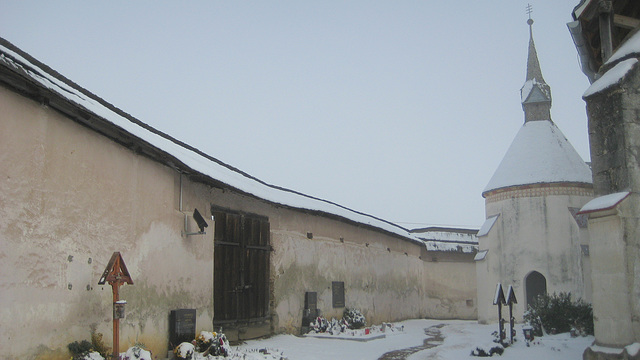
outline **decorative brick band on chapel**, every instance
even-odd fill
[[[547,196],[556,195],[560,196],[564,195],[587,196],[593,196],[593,187],[591,184],[577,183],[542,183],[538,184],[530,184],[497,189],[483,194],[486,204],[513,198],[532,197]]]

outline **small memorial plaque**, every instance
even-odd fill
[[[344,282],[340,281],[336,281],[332,282],[332,300],[333,306],[334,308],[338,308],[345,307],[345,301]]]
[[[120,300],[114,303],[113,304],[113,319],[124,319],[125,317],[125,309],[126,301],[124,300]]]
[[[183,342],[190,342],[195,339],[196,321],[196,309],[179,309],[170,311],[169,328],[170,349],[174,348]]]

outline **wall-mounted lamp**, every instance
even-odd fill
[[[196,235],[202,235],[206,234],[205,229],[208,225],[207,223],[199,212],[196,207],[193,213],[193,219],[195,220],[200,231],[199,232],[195,232],[189,233],[188,230],[188,215],[185,214],[185,216],[183,236]]]

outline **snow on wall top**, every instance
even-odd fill
[[[619,47],[606,62],[605,64],[610,64],[615,62],[623,58],[635,53],[640,53],[640,30],[634,34]]]
[[[214,161],[182,145],[175,139],[163,134],[151,131],[117,113],[100,103],[99,98],[92,94],[88,95],[66,81],[62,80],[45,70],[41,66],[30,61],[16,52],[0,44],[0,66],[5,66],[20,74],[25,74],[33,81],[50,90],[59,96],[90,112],[141,140],[164,152],[173,156],[192,170],[202,174],[264,200],[274,203],[300,209],[320,212],[335,215],[362,224],[368,225],[403,237],[410,241],[422,243],[429,248],[425,242],[402,227],[379,218],[350,209],[335,203],[264,183],[220,162]],[[436,250],[451,251],[461,251],[455,244],[441,243]],[[464,252],[473,252],[476,248],[464,248]]]
[[[635,66],[638,61],[636,58],[625,59],[627,57],[635,55],[640,57],[640,31],[638,31],[618,48],[606,62],[605,65],[612,64],[619,61],[621,61],[607,71],[588,88],[583,95],[583,99],[607,89],[620,82],[629,71]]]
[[[485,221],[478,232],[477,237],[480,237],[488,235],[493,226],[500,215],[501,214],[497,214],[490,217],[485,220]]]
[[[615,207],[627,197],[629,196],[630,192],[619,192],[598,197],[590,201],[581,208],[578,214],[581,214],[610,209]]]
[[[478,240],[477,242],[476,230],[465,229],[441,228],[436,227],[423,229],[412,230],[412,233],[417,237],[424,241],[428,250],[433,251],[450,251],[453,249],[460,252],[469,253],[474,252],[477,248]]]
[[[542,183],[573,182],[579,183],[592,184],[592,177],[590,169],[559,129],[553,122],[547,120],[526,122],[519,131],[507,151],[503,159],[482,193],[506,187]]]
[[[583,98],[586,98],[592,95],[600,92],[607,89],[616,84],[620,82],[629,71],[634,67],[638,60],[634,58],[632,58],[620,62],[610,69],[605,73],[588,88],[583,95]]]
[[[451,241],[466,243],[477,243],[477,235],[476,237],[477,230],[465,229],[443,228],[433,227],[435,228],[430,228],[415,230],[410,230],[414,235],[422,239],[428,240]]]

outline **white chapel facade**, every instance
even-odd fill
[[[520,322],[529,303],[541,293],[568,292],[574,297],[590,301],[590,269],[588,253],[588,233],[585,220],[575,213],[593,197],[592,171],[550,118],[551,92],[542,75],[533,38],[530,19],[528,23],[530,27],[526,81],[521,90],[521,99],[525,121],[482,194],[485,199],[486,220],[478,234],[478,252],[476,259],[478,318],[479,323],[497,322],[498,318],[496,307],[492,304],[498,282],[504,287],[513,286],[518,303],[514,306],[514,317]]]

